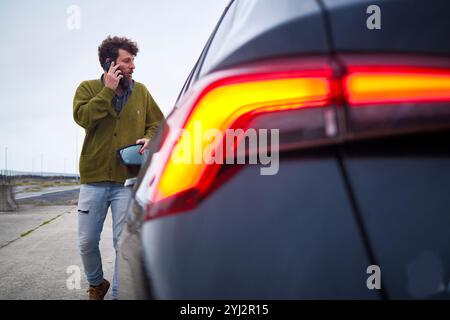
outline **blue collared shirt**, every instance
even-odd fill
[[[134,80],[132,80],[130,84],[127,88],[126,90],[121,96],[115,95],[112,100],[113,105],[117,113],[120,113],[125,105],[127,101],[133,90],[134,82]],[[104,83],[103,80],[103,76],[102,74],[101,79],[102,83]]]

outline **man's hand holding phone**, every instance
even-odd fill
[[[108,71],[105,71],[104,76],[104,80],[105,86],[115,91],[117,88],[120,81],[123,77],[121,70],[117,68],[121,65],[117,64],[117,65],[112,61]]]

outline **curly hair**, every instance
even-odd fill
[[[115,61],[119,54],[118,52],[120,48],[127,51],[132,55],[136,56],[139,50],[136,42],[133,41],[125,37],[121,37],[113,36],[115,37],[108,36],[100,45],[98,48],[99,61],[102,66],[108,58]]]

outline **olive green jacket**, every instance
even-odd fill
[[[103,85],[102,80],[87,80],[80,84],[75,93],[73,104],[73,115],[75,122],[85,129],[86,133],[81,153],[79,165],[81,184],[108,181],[123,183],[131,174],[117,156],[116,150],[127,145],[135,144],[136,140],[142,138],[152,139],[160,123],[164,117],[158,106],[147,89],[143,84],[135,82],[133,90],[121,112],[117,114],[112,103],[115,92],[111,89]]]

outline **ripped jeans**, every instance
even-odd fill
[[[113,230],[113,245],[115,249],[115,258],[111,297],[116,300],[118,287],[117,272],[118,241],[126,220],[128,205],[131,198],[131,189],[123,186],[123,184],[108,182],[103,183],[82,184],[80,188],[78,207],[78,245],[84,268],[85,273],[89,284],[95,286],[101,283],[103,279],[103,272],[101,256],[99,248],[100,237],[109,206],[111,206]]]

